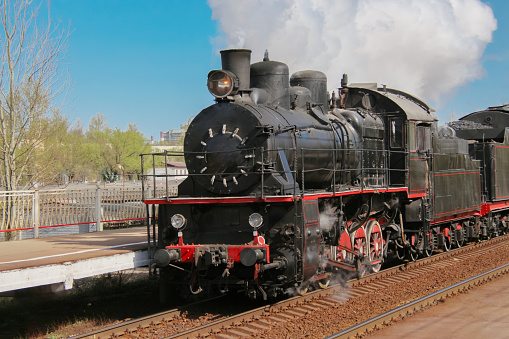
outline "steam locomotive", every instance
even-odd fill
[[[506,233],[509,210],[509,112],[509,106],[495,107],[468,115],[456,122],[439,128],[435,111],[423,101],[407,93],[372,83],[350,84],[344,74],[339,90],[331,95],[327,92],[327,78],[322,72],[307,70],[290,74],[286,64],[270,60],[267,53],[261,62],[250,64],[251,51],[244,49],[221,50],[222,69],[210,71],[206,85],[216,102],[198,114],[190,124],[185,135],[184,154],[188,176],[178,187],[178,195],[147,199],[146,204],[158,204],[158,248],[153,257],[161,276],[161,291],[198,294],[208,290],[243,290],[249,297],[265,299],[293,291],[304,293],[310,287],[323,288],[338,274],[362,274],[378,271],[388,257],[411,260],[430,255],[436,250],[448,251],[465,243]]]

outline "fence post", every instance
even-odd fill
[[[39,238],[40,215],[40,206],[39,191],[38,184],[35,184],[34,187],[33,209],[34,237],[35,238]]]
[[[102,231],[101,222],[101,196],[100,181],[98,180],[96,184],[96,200],[95,204],[96,218],[96,232],[98,231]]]

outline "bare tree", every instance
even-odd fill
[[[47,16],[39,17],[44,2],[35,3],[31,0],[0,0],[0,172],[5,189],[9,191],[17,190],[20,184],[27,185],[37,180],[38,172],[34,170],[34,155],[37,150],[44,149],[44,142],[56,129],[51,123],[52,117],[59,114],[60,107],[55,104],[57,97],[64,98],[69,86],[69,78],[62,62],[66,49],[69,32],[52,23],[48,3]],[[2,198],[2,225],[8,229],[18,229],[21,225],[22,221],[16,207],[16,195],[8,194]],[[13,239],[17,237],[17,232],[8,232],[5,239]],[[32,172],[30,176],[26,175],[28,171]]]
[[[40,16],[43,2],[35,3],[31,0],[0,0],[0,63],[0,150],[1,172],[6,190],[15,190],[21,185],[37,180],[37,173],[31,173],[33,177],[26,181],[26,173],[35,152],[44,147],[44,140],[54,131],[48,123],[53,115],[58,114],[64,102],[70,83],[68,73],[63,62],[65,55],[69,33],[69,29],[62,29],[59,24],[53,24],[50,14],[49,6],[44,8],[48,15]]]

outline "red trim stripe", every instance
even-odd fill
[[[357,190],[325,193],[305,194],[302,198],[300,195],[294,196],[277,196],[255,197],[233,197],[211,198],[207,197],[201,198],[183,198],[153,199],[147,199],[143,202],[148,205],[151,204],[206,204],[229,203],[233,204],[271,202],[290,202],[302,200],[306,201],[315,199],[336,197],[361,194],[372,193],[403,192],[408,193],[408,188],[404,187],[402,188],[389,188],[373,189]]]
[[[409,194],[408,197],[408,198],[412,199],[425,197],[426,195],[426,193],[417,193],[413,194]]]

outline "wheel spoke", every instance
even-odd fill
[[[396,246],[396,255],[399,260],[404,260],[405,258],[405,249],[403,248],[399,248],[401,247]]]
[[[369,243],[369,247],[368,252],[370,264],[370,270],[373,272],[378,272],[381,268],[383,261],[383,254],[384,242],[380,226],[377,221],[369,221],[367,227]]]
[[[407,251],[407,257],[409,261],[416,261],[418,257],[418,254],[415,248],[412,246],[413,247],[409,247]]]

